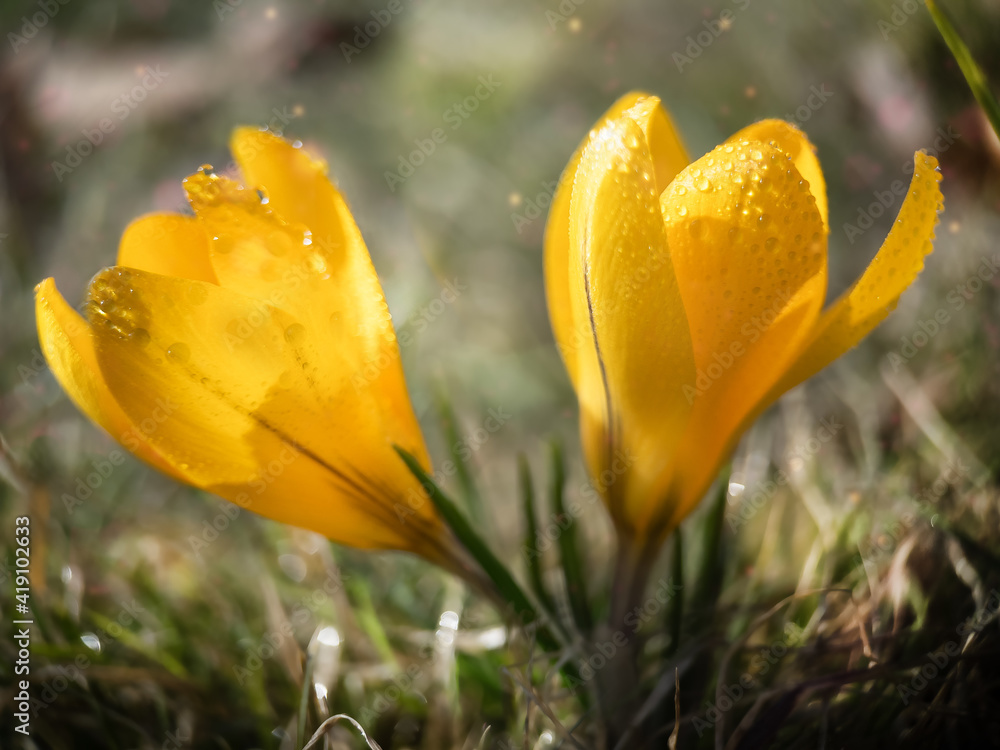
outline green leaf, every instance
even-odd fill
[[[557,524],[562,530],[559,539],[562,566],[566,582],[568,600],[575,623],[582,634],[589,634],[593,627],[593,622],[587,598],[585,576],[576,541],[576,519],[566,511],[564,499],[565,467],[561,449],[558,443],[553,442],[551,446],[551,478],[550,493],[551,505],[557,517]]]
[[[519,482],[526,525],[526,535],[525,546],[529,579],[533,592],[540,603],[555,621],[557,617],[557,609],[553,598],[545,585],[542,562],[543,555],[538,546],[538,526],[533,483],[529,463],[522,453],[518,458],[518,468]]]
[[[987,116],[995,133],[1000,137],[1000,104],[990,89],[985,75],[974,59],[970,51],[945,13],[939,9],[935,0],[924,0],[934,22],[960,68],[973,94]]]
[[[482,539],[474,530],[452,500],[446,496],[413,456],[398,446],[394,447],[414,475],[421,483],[438,512],[463,546],[478,563],[494,585],[504,601],[512,607],[515,619],[520,625],[534,629],[539,643],[545,650],[558,650],[562,646],[553,635],[545,620],[539,617],[533,605],[502,562],[495,556]]]
[[[481,497],[466,460],[459,450],[463,441],[459,431],[458,421],[450,401],[442,390],[438,395],[437,402],[448,446],[449,456],[456,469],[456,474],[465,504],[473,518],[480,522],[484,519]]]
[[[692,633],[700,630],[710,621],[722,587],[722,581],[725,570],[725,559],[722,538],[731,467],[728,465],[720,472],[717,492],[701,529],[701,541],[702,557],[694,584],[694,594],[692,598]]]

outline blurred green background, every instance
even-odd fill
[[[385,747],[473,747],[521,734],[526,698],[504,672],[495,613],[436,570],[401,555],[356,553],[245,513],[229,521],[222,501],[177,485],[129,458],[79,503],[64,501],[117,447],[69,403],[38,354],[31,288],[50,275],[72,304],[81,301],[89,277],[114,261],[118,238],[130,219],[153,210],[182,210],[181,179],[201,165],[229,166],[228,135],[236,124],[268,125],[326,159],[366,238],[397,326],[413,336],[402,354],[410,391],[437,463],[450,453],[438,402],[445,393],[483,498],[481,523],[494,547],[516,564],[523,533],[516,490],[515,453],[526,452],[542,482],[545,440],[561,436],[571,457],[570,497],[586,487],[576,437],[576,404],[548,327],[541,267],[546,208],[561,170],[594,121],[619,96],[637,87],[662,96],[695,159],[741,127],[766,116],[793,119],[818,147],[831,202],[831,299],[856,278],[879,247],[899,207],[871,210],[922,147],[940,154],[946,207],[926,269],[892,317],[862,346],[771,411],[744,441],[733,463],[729,579],[747,601],[830,583],[834,573],[821,562],[831,534],[862,550],[906,513],[943,519],[995,549],[999,522],[996,488],[999,431],[1000,148],[921,4],[914,2],[573,2],[332,2],[35,0],[0,6],[0,414],[0,616],[0,731],[12,731],[13,518],[31,513],[34,631],[31,684],[52,695],[33,722],[33,747],[301,747],[302,652],[312,653],[330,697],[326,703],[308,695],[307,737],[321,716],[343,710],[360,719]],[[945,5],[991,80],[1000,82],[1000,4],[956,1]],[[889,549],[914,539],[916,577],[958,564],[922,519],[889,536]],[[592,506],[583,523],[593,592],[606,591],[613,544],[603,510]],[[796,480],[745,510],[774,467],[791,471]],[[830,442],[808,449],[823,417],[843,423]],[[913,337],[942,308],[949,318],[932,337]],[[954,465],[942,491],[921,506],[920,494]],[[203,548],[195,542],[222,513],[225,529]],[[529,732],[532,746],[549,746],[543,718]],[[986,261],[994,274],[974,292],[967,285]],[[491,412],[506,415],[495,433],[481,430]],[[361,746],[346,730],[339,746]]]

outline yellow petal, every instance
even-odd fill
[[[551,323],[556,341],[564,360],[572,382],[576,385],[578,378],[577,354],[581,341],[589,337],[589,322],[586,318],[579,320],[572,317],[569,299],[570,289],[573,284],[568,276],[569,248],[570,201],[582,153],[594,135],[610,122],[618,120],[635,107],[634,115],[643,131],[654,162],[653,174],[656,178],[658,190],[662,191],[674,176],[689,163],[688,156],[667,113],[659,103],[659,99],[641,92],[631,92],[618,100],[601,118],[573,155],[562,175],[554,196],[547,223],[545,238],[545,260],[546,292]]]
[[[271,133],[244,127],[234,133],[231,146],[248,186],[245,190],[228,179],[198,173],[185,180],[191,203],[211,240],[211,259],[221,285],[269,302],[291,313],[307,329],[323,336],[328,348],[317,362],[319,380],[334,382],[350,377],[352,393],[368,389],[384,404],[379,413],[383,426],[393,434],[400,434],[426,469],[431,463],[408,397],[395,335],[382,289],[359,231],[343,199],[326,176],[324,165],[311,159],[307,153]],[[254,189],[262,188],[267,197],[267,205],[262,205]]]
[[[129,420],[109,391],[98,366],[90,326],[66,302],[56,288],[53,278],[48,278],[36,286],[36,321],[41,349],[55,377],[74,403],[93,421],[140,458],[160,470],[183,481],[183,477],[150,445],[143,431]]]
[[[661,197],[666,232],[690,328],[697,372],[682,388],[694,405],[689,429],[681,446],[678,518],[684,515],[701,497],[736,440],[741,423],[780,378],[814,324],[822,306],[826,285],[826,231],[812,195],[789,155],[767,144],[745,141],[739,144],[724,144],[683,171]]]
[[[694,364],[688,327],[659,211],[654,159],[640,124],[627,113],[603,126],[583,148],[574,182],[569,213],[568,272],[572,316],[587,328],[578,348],[577,390],[581,407],[582,434],[591,472],[603,489],[613,517],[634,535],[645,517],[655,512],[668,489],[671,464],[689,409],[680,387],[693,378]]]
[[[193,217],[177,214],[159,213],[143,216],[133,221],[126,227],[119,245],[118,265],[130,267],[161,274],[216,283],[216,278],[209,256],[208,238],[200,224]]]
[[[441,528],[415,480],[392,449],[394,442],[411,451],[417,449],[410,436],[384,429],[378,399],[355,391],[345,373],[329,384],[319,363],[330,347],[321,330],[309,330],[288,313],[268,303],[219,286],[118,267],[101,272],[92,282],[87,308],[94,331],[96,356],[109,389],[132,421],[151,420],[157,426],[147,434],[151,443],[194,483],[269,518],[315,530],[336,541],[360,547],[409,549],[436,560],[441,557]]]
[[[815,147],[808,139],[803,132],[790,123],[781,120],[767,119],[748,126],[726,140],[730,144],[738,144],[743,141],[758,141],[772,145],[790,156],[799,173],[808,183],[825,228],[829,229],[828,206],[825,182]]]
[[[881,322],[896,305],[901,295],[913,282],[923,268],[924,257],[931,252],[938,211],[943,208],[943,198],[938,183],[941,179],[936,158],[918,151],[914,157],[915,169],[908,192],[889,235],[861,278],[822,315],[805,345],[804,350],[776,387],[774,398],[810,377],[857,344]]]

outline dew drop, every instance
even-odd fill
[[[679,185],[676,190],[676,194],[682,196],[687,194],[687,188],[683,185]]]
[[[177,342],[169,346],[166,353],[168,358],[177,363],[182,364],[187,363],[190,357],[190,348],[184,342]]]
[[[143,328],[136,328],[128,336],[129,340],[141,348],[144,348],[149,345],[151,338],[149,332]]]
[[[712,186],[710,180],[706,177],[701,177],[696,184],[696,186],[700,192],[706,192],[710,190]]]
[[[685,205],[684,207],[683,205],[678,208],[678,215],[682,217],[686,216],[688,212],[688,210]]]
[[[694,219],[688,224],[689,231],[692,237],[696,239],[702,239],[705,233],[705,226],[701,219]]]
[[[758,223],[760,227],[766,227],[770,225],[771,219],[770,215],[763,213],[758,218]]]
[[[768,251],[773,251],[777,244],[777,237],[768,237],[765,241],[765,249]]]
[[[288,343],[295,344],[301,343],[304,339],[306,331],[305,327],[301,324],[297,323],[293,323],[286,328],[284,332],[285,339]]]

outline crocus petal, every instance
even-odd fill
[[[690,408],[680,387],[693,379],[694,363],[687,322],[659,211],[654,158],[640,124],[627,113],[602,127],[584,148],[575,177],[569,214],[569,276],[579,282],[570,291],[573,318],[586,322],[587,331],[581,342],[579,364],[588,363],[578,389],[585,449],[593,476],[599,477],[612,514],[621,526],[633,527],[635,518],[665,493],[671,464]]]
[[[661,197],[667,237],[691,331],[697,375],[682,385],[688,400],[694,404],[688,431],[681,447],[677,515],[682,517],[701,497],[738,434],[738,426],[780,378],[796,353],[798,343],[808,336],[822,307],[826,286],[826,231],[810,190],[789,155],[765,143],[745,142],[722,145],[683,171]]]
[[[36,321],[41,349],[56,379],[81,411],[140,458],[156,468],[178,479],[183,479],[172,465],[163,458],[147,440],[143,431],[136,428],[109,391],[98,366],[90,326],[71,308],[57,289],[51,277],[36,286]]]
[[[412,451],[416,447],[403,436],[386,436],[380,433],[376,399],[355,399],[338,384],[328,389],[315,363],[325,343],[279,307],[216,285],[118,267],[100,272],[92,283],[86,308],[94,333],[96,357],[110,391],[132,422],[151,421],[157,425],[147,433],[150,443],[196,485],[268,517],[315,530],[336,541],[360,547],[408,549],[436,559],[440,529],[429,503],[422,502],[418,484],[392,450],[393,441]],[[409,489],[414,502],[405,506]]]
[[[807,181],[825,228],[829,228],[828,205],[825,182],[815,148],[802,131],[786,121],[774,119],[767,119],[748,126],[726,140],[727,144],[738,144],[743,141],[757,141],[769,144],[781,150],[791,158],[801,176]]]
[[[242,200],[217,179],[212,187],[222,187],[233,200],[224,204],[200,199],[195,183],[208,178],[196,175],[186,182],[196,213],[213,235],[213,261],[223,285],[270,300],[292,313],[305,328],[321,332],[331,349],[340,349],[336,362],[326,355],[317,364],[324,378],[348,372],[352,377],[352,393],[367,388],[382,401],[381,425],[392,434],[402,433],[415,456],[428,469],[431,464],[408,395],[389,309],[365,244],[344,199],[326,176],[325,165],[272,133],[250,128],[239,128],[233,135],[231,147],[248,186],[264,190],[268,201],[265,207],[256,200],[253,190],[244,190]]]
[[[194,217],[167,213],[156,213],[137,218],[126,227],[119,245],[118,265],[134,268],[160,274],[216,283],[216,278],[209,256],[209,239],[201,225]]]
[[[943,208],[943,198],[938,183],[941,178],[936,158],[918,151],[914,157],[915,170],[908,192],[893,226],[883,245],[860,279],[827,310],[823,313],[800,354],[776,388],[774,398],[810,377],[857,344],[881,322],[896,305],[901,295],[913,282],[923,268],[924,257],[931,252],[938,212]]]
[[[654,172],[660,192],[689,162],[689,158],[669,117],[656,98],[640,92],[632,92],[620,98],[601,118],[588,136],[572,156],[561,178],[552,202],[545,233],[545,269],[547,302],[554,335],[574,386],[582,376],[578,363],[581,339],[589,335],[590,320],[574,318],[569,289],[579,282],[570,278],[568,269],[570,258],[569,238],[570,202],[581,156],[593,136],[609,122],[617,120],[638,105],[640,110],[637,114],[645,125],[644,136],[654,159]]]

